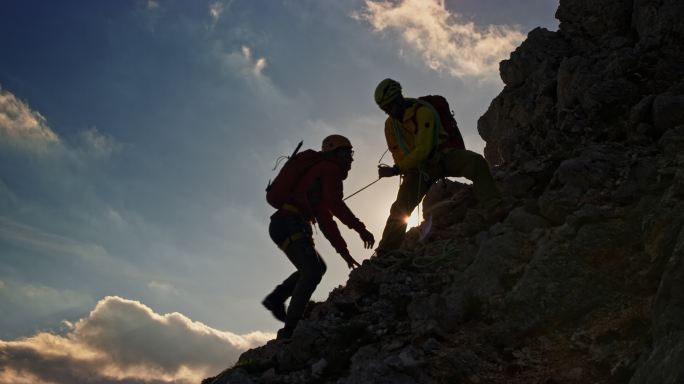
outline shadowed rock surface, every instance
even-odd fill
[[[507,199],[491,210],[478,209],[469,186],[455,182],[437,183],[424,200],[424,212],[432,216],[432,232],[420,242],[418,228],[411,229],[400,251],[381,258],[373,258],[352,272],[346,286],[333,290],[325,302],[312,304],[290,341],[275,341],[244,353],[236,365],[202,383],[252,383],[684,383],[684,87],[684,3],[680,0],[562,0],[555,16],[561,21],[558,33],[539,28],[530,32],[527,39],[499,68],[506,86],[479,121],[478,130],[487,143],[485,154]]]

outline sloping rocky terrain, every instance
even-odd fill
[[[427,239],[419,239],[418,229],[412,229],[399,252],[369,260],[352,272],[347,284],[334,290],[325,302],[312,304],[290,341],[275,341],[244,353],[235,366],[202,383],[617,383],[645,384],[684,383],[684,1],[678,0],[561,0],[556,16],[561,22],[557,33],[539,28],[530,32],[526,41],[499,68],[505,87],[480,120],[478,130],[487,143],[485,154],[506,197],[504,203],[490,210],[478,208],[469,186],[454,182],[439,182],[427,195],[423,211],[432,216],[432,229]]]

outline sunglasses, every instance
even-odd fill
[[[353,157],[354,153],[354,150],[350,148],[343,148],[340,152],[343,154],[350,155],[348,156]]]

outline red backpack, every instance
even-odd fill
[[[450,148],[465,149],[464,141],[452,112],[447,101],[443,96],[437,95],[428,95],[417,98],[431,104],[438,113],[441,124],[448,136],[443,142],[439,144],[439,148]]]
[[[291,156],[287,160],[278,174],[272,182],[270,180],[266,190],[266,199],[269,204],[275,208],[279,209],[292,198],[292,193],[297,183],[307,170],[324,159],[320,152],[309,149],[299,153],[298,152],[303,142],[300,142]]]

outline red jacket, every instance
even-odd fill
[[[297,184],[290,204],[294,205],[306,219],[317,221],[322,233],[330,242],[338,253],[345,255],[349,254],[346,243],[340,234],[337,224],[333,219],[333,215],[350,228],[360,233],[366,226],[355,216],[343,201],[343,180],[347,177],[347,172],[342,165],[333,160],[324,160],[317,164],[307,171]]]

